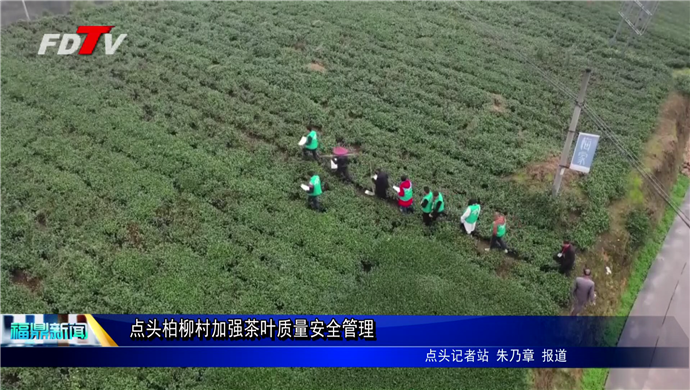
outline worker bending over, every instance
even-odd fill
[[[345,182],[350,183],[353,181],[350,175],[348,170],[349,160],[348,156],[336,156],[332,158],[332,166],[336,170],[336,174],[338,174]]]
[[[461,217],[461,223],[463,228],[468,235],[470,235],[475,231],[477,221],[480,215],[481,207],[478,200],[472,199],[468,202],[468,206],[464,213]]]
[[[399,187],[394,187],[398,194],[398,204],[402,213],[405,214],[414,212],[413,205],[413,198],[412,185],[410,180],[404,174],[401,178],[401,183]]]
[[[558,264],[557,268],[560,273],[564,275],[569,276],[574,266],[576,258],[574,246],[568,240],[564,240],[560,251],[554,255],[554,259]]]
[[[422,200],[421,204],[422,214],[422,218],[425,225],[430,226],[433,220],[432,216],[433,206],[433,200],[434,194],[426,185],[423,189],[425,195]]]
[[[381,199],[387,199],[387,192],[389,185],[388,178],[388,174],[379,168],[375,169],[375,174],[372,178],[372,182],[374,183],[374,192],[366,191],[367,195],[375,195]]]

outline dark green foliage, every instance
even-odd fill
[[[638,207],[631,210],[628,214],[626,220],[626,228],[630,235],[631,245],[631,249],[635,250],[640,248],[646,241],[650,233],[651,227],[652,227],[650,218],[645,208]]]
[[[686,70],[686,71],[678,73],[675,77],[675,86],[676,90],[685,95],[690,97],[690,71]]]

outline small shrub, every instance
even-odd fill
[[[686,96],[690,97],[690,72],[686,72],[678,74],[674,77],[675,83],[675,87],[677,91]]]
[[[626,220],[626,228],[630,235],[631,249],[636,250],[640,248],[644,243],[651,227],[651,222],[648,214],[646,210],[642,208],[633,208],[628,214]]]

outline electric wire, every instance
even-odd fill
[[[670,196],[656,179],[645,171],[642,164],[638,158],[626,148],[624,144],[613,131],[589,105],[583,101],[582,110],[596,126],[620,153],[651,186],[654,191],[667,203],[683,222],[686,225],[690,228],[690,218],[671,201]],[[506,48],[518,56],[523,61],[530,65],[539,75],[560,93],[571,99],[576,100],[577,96],[573,91],[559,81],[554,79],[526,56],[523,52],[517,49],[511,44],[504,45],[499,44],[502,48]],[[463,13],[474,21],[486,26],[487,24],[478,20],[472,15],[468,13]],[[502,42],[488,27],[487,31],[496,42]],[[454,2],[457,8],[458,2]]]
[[[594,111],[591,107],[585,103],[582,107],[583,112],[591,119],[600,131],[611,141],[613,145],[628,161],[638,172],[641,176],[651,184],[652,188],[676,213],[689,228],[690,226],[690,218],[671,201],[670,196],[656,179],[645,171],[643,166],[639,159],[625,147],[623,143],[613,131]],[[543,78],[562,93],[572,99],[576,99],[574,92],[552,79],[527,58],[522,55],[520,56],[533,67],[539,71]]]

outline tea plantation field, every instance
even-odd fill
[[[616,3],[239,3],[125,2],[12,26],[2,31],[2,310],[6,313],[329,313],[471,315],[555,315],[567,301],[570,279],[542,270],[563,238],[570,237],[582,250],[591,247],[608,226],[607,204],[624,194],[628,164],[605,142],[601,143],[593,171],[557,200],[510,178],[559,152],[574,105],[504,48],[512,44],[575,91],[583,68],[594,68],[587,100],[636,154],[653,131],[659,106],[672,87],[671,70],[690,66],[690,43],[687,39],[688,3],[663,3],[646,36],[624,54],[606,44],[618,24]],[[19,389],[403,388],[522,389],[530,387],[526,372],[514,370],[290,369],[61,369],[3,370],[3,386]],[[314,162],[303,161],[297,143],[309,122],[322,126],[321,147],[330,148],[339,143],[359,149],[362,154],[350,168],[357,184],[367,187],[372,168],[383,167],[394,178],[409,174],[419,199],[424,185],[441,190],[453,216],[430,235],[417,215],[404,217],[392,206],[361,195],[354,186],[341,183]],[[78,25],[114,25],[113,34],[128,34],[115,55],[104,56],[102,40],[92,56],[36,55],[43,33],[73,33]],[[461,206],[472,196],[481,197],[485,208],[478,224],[481,235],[489,237],[492,211],[501,210],[509,216],[508,244],[518,252],[517,261],[485,252],[458,230]],[[316,169],[331,188],[321,197],[326,213],[308,211],[301,185],[310,169]],[[579,130],[598,132],[584,117]]]

